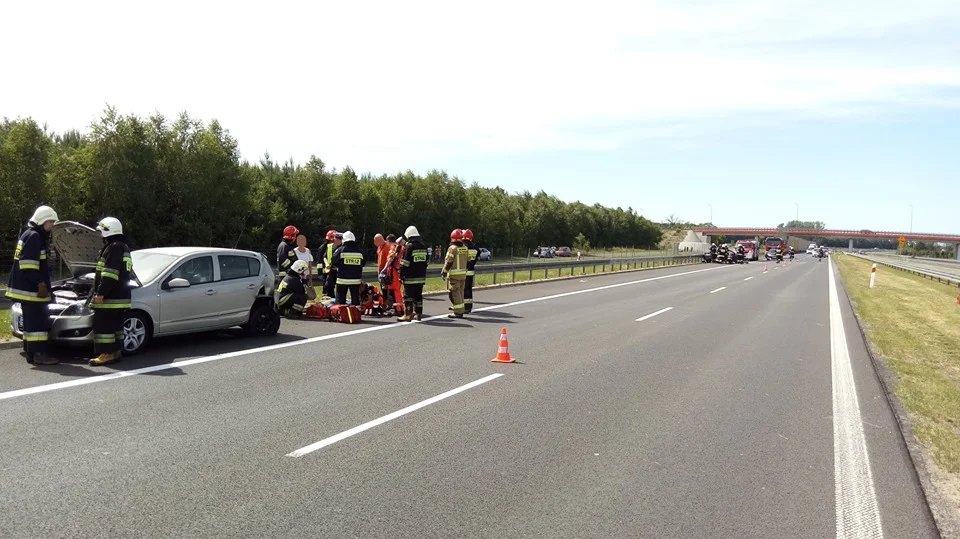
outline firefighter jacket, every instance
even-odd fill
[[[454,280],[465,280],[467,275],[467,267],[469,259],[468,248],[461,242],[454,242],[449,247],[446,254],[442,274],[446,274],[449,279]]]
[[[293,242],[285,239],[279,244],[277,251],[277,265],[278,273],[282,275],[286,273],[290,268],[294,262],[298,260],[295,250],[295,246]]]
[[[427,269],[429,262],[428,249],[426,245],[421,241],[419,237],[410,238],[404,249],[401,264],[400,273],[400,277],[403,283],[407,285],[412,285],[425,284]]]
[[[95,295],[103,297],[103,301],[99,303],[92,303],[91,307],[97,309],[127,309],[131,307],[131,292],[129,284],[132,268],[132,260],[130,251],[122,235],[115,235],[106,239],[106,244],[101,250],[96,268],[94,285]]]
[[[50,288],[50,275],[47,256],[47,235],[41,226],[35,226],[27,229],[20,237],[14,255],[14,262],[8,283],[7,298],[25,302],[51,302],[49,291],[46,298],[38,298],[39,284],[45,284],[48,292]]]
[[[365,264],[365,260],[361,250],[355,241],[344,242],[342,246],[336,250],[333,256],[333,265],[336,269],[337,273],[336,285],[359,285],[362,281],[362,270]]]
[[[276,300],[278,307],[281,311],[292,308],[297,311],[302,311],[307,299],[307,293],[301,276],[292,270],[288,270],[276,290]]]
[[[464,245],[468,248],[467,276],[475,276],[475,268],[478,258],[478,248],[472,243],[474,242],[464,241]]]
[[[323,274],[328,274],[334,269],[333,264],[333,256],[337,248],[333,241],[326,241],[321,245],[316,258],[319,262],[318,265]]]

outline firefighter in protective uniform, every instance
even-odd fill
[[[48,356],[48,342],[49,320],[48,305],[51,300],[50,287],[51,287],[47,253],[48,234],[58,219],[57,213],[49,206],[39,206],[35,211],[28,224],[28,228],[21,234],[15,252],[6,297],[19,302],[21,306],[23,325],[23,348],[28,364],[54,365],[60,362]]]
[[[428,247],[422,241],[416,227],[410,225],[403,234],[407,241],[403,251],[401,265],[399,272],[403,287],[404,315],[397,320],[403,322],[412,320],[421,321],[423,312],[423,289],[426,282],[426,274],[429,261]]]
[[[321,246],[318,254],[319,266],[322,277],[324,298],[331,298],[335,296],[336,274],[336,269],[333,264],[333,257],[336,250],[341,244],[338,238],[339,235],[336,230],[332,229],[326,232],[325,241]]]
[[[352,305],[361,306],[360,287],[362,280],[362,273],[365,261],[361,248],[357,243],[354,233],[347,231],[343,233],[343,243],[335,252],[333,258],[333,265],[336,269],[336,303],[340,305],[346,304],[348,291],[349,291]]]
[[[280,314],[290,319],[298,319],[303,316],[308,297],[303,281],[306,277],[310,266],[304,261],[298,260],[293,263],[276,290],[276,301]]]
[[[96,366],[110,363],[119,360],[122,356],[124,336],[124,315],[131,306],[130,275],[133,269],[131,254],[124,235],[121,221],[112,217],[105,217],[96,226],[103,236],[104,246],[100,253],[96,268],[94,287],[95,294],[90,306],[93,310],[94,351],[98,356],[89,361],[90,365]]]
[[[473,306],[473,289],[475,273],[475,267],[477,262],[478,250],[473,243],[474,235],[470,229],[464,229],[462,232],[464,245],[468,248],[468,257],[467,270],[464,291],[464,310],[465,314],[471,313]]]
[[[283,233],[283,238],[278,247],[277,252],[277,264],[278,278],[282,279],[294,262],[298,260],[296,253],[296,240],[299,234],[299,230],[294,226],[291,225],[284,228]]]
[[[447,287],[452,306],[453,313],[449,314],[448,318],[462,318],[465,310],[463,293],[466,280],[469,257],[467,247],[462,244],[462,230],[454,229],[450,235],[451,244],[448,248],[444,261],[444,265],[441,271],[441,278],[447,281]]]

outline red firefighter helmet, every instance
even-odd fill
[[[466,229],[462,230],[462,238],[467,241],[473,241],[474,237],[473,232],[469,229]]]
[[[332,241],[334,240],[336,235],[336,229],[332,229],[327,232],[325,237],[327,241]]]
[[[296,239],[299,234],[299,230],[294,226],[291,225],[284,228],[283,233],[283,238],[289,240]]]
[[[457,242],[462,240],[463,235],[463,231],[459,229],[454,229],[450,234],[450,240],[453,242]]]

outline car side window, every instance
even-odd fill
[[[181,278],[185,279],[192,285],[198,285],[213,282],[214,278],[213,263],[213,256],[205,256],[188,260],[182,263],[172,272],[167,281],[177,278]]]
[[[255,276],[259,273],[259,262],[254,258],[238,255],[218,255],[220,270],[220,280],[222,281],[245,278]]]

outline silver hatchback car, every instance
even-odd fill
[[[132,251],[131,309],[125,314],[123,348],[125,356],[138,353],[155,337],[211,331],[240,326],[250,335],[273,336],[279,331],[280,317],[275,307],[273,290],[275,278],[271,265],[263,254],[242,250],[196,247],[167,247]],[[96,265],[103,242],[99,232],[80,223],[59,221],[51,232],[51,242],[58,256],[71,272],[73,278],[54,284],[51,291],[54,299],[49,306],[50,318],[50,338],[53,343],[72,345],[92,345],[93,312],[89,307]],[[22,338],[22,311],[18,303],[11,307],[11,330],[16,337]]]

